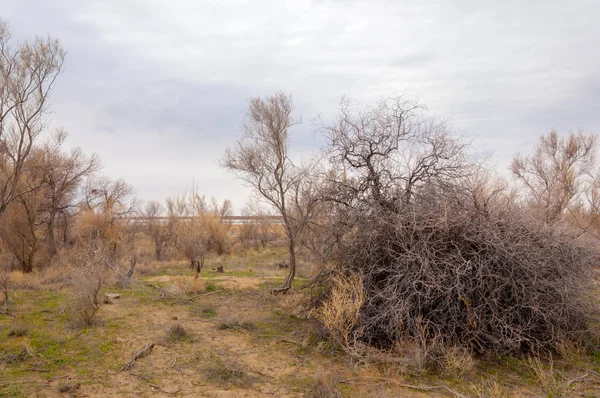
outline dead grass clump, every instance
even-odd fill
[[[529,357],[527,363],[528,366],[538,385],[541,387],[548,398],[562,398],[574,396],[577,389],[578,385],[568,380],[561,372],[554,368],[554,362],[550,359],[548,364],[546,367],[538,357]]]
[[[332,277],[332,286],[330,296],[314,314],[317,319],[325,326],[333,340],[347,349],[353,346],[354,342],[351,338],[351,334],[359,319],[360,311],[364,301],[363,280],[359,274],[352,274],[347,276],[338,274]]]
[[[337,375],[333,375],[329,373],[326,373],[322,370],[318,370],[314,380],[314,384],[310,386],[308,390],[305,392],[305,396],[311,398],[342,398],[343,396],[339,388],[339,378]]]
[[[80,388],[80,383],[78,382],[64,381],[66,382],[61,382],[58,386],[58,391],[61,393],[67,393],[74,394],[76,390]]]
[[[169,342],[174,342],[184,340],[189,337],[188,333],[182,325],[178,324],[174,325],[173,325],[168,329],[166,337]]]
[[[29,330],[27,327],[23,326],[15,326],[10,329],[8,333],[8,337],[21,337],[29,335]]]
[[[209,382],[223,386],[228,388],[232,386],[240,387],[249,385],[251,383],[251,379],[240,365],[233,361],[224,359],[217,357],[212,363],[212,365],[204,370],[204,375]]]
[[[218,326],[218,330],[236,330],[240,331],[247,330],[247,331],[255,329],[255,325],[251,322],[247,321],[242,321],[235,316],[226,319],[221,322]]]
[[[184,295],[193,295],[201,293],[205,290],[206,284],[203,279],[199,278],[189,277],[181,277],[183,278],[178,278],[174,280],[174,285],[180,289]]]
[[[8,276],[13,290],[27,290],[32,291],[41,290],[42,286],[40,280],[40,272],[24,273],[21,271],[15,270],[11,270]]]
[[[470,391],[475,397],[482,398],[504,398],[512,396],[505,387],[495,380],[488,380],[481,383],[470,385]]]
[[[444,349],[443,368],[444,373],[450,376],[462,379],[466,376],[472,373],[476,366],[476,361],[473,355],[468,350],[463,347],[452,347],[445,350]]]

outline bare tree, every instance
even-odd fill
[[[262,199],[271,206],[282,216],[284,229],[289,243],[289,272],[282,286],[274,291],[286,291],[291,288],[296,272],[296,253],[301,233],[305,225],[305,221],[303,209],[294,209],[295,199],[302,190],[303,181],[307,174],[305,170],[294,165],[289,156],[288,148],[290,128],[299,122],[292,118],[293,105],[291,96],[281,93],[265,98],[252,98],[249,103],[248,120],[245,126],[245,133],[235,146],[227,150],[221,164],[255,189]]]
[[[55,81],[62,68],[65,52],[58,41],[48,38],[36,38],[32,43],[26,42],[16,46],[11,45],[11,36],[6,22],[0,20],[0,214],[4,213],[8,205],[22,195],[39,187],[22,184],[21,179],[26,169],[27,160],[32,153],[36,139],[49,127],[46,118],[48,108],[48,98]]]
[[[172,223],[167,223],[163,221],[162,217],[164,213],[164,208],[158,201],[151,201],[146,204],[143,214],[144,220],[144,226],[154,245],[156,260],[161,261],[164,259],[164,252],[167,246],[172,240],[174,232]]]
[[[191,268],[199,275],[209,250],[209,232],[205,224],[207,209],[206,201],[204,196],[199,195],[193,187],[191,192],[174,198],[167,199],[167,206],[170,222],[172,224],[175,235],[175,245],[190,263]]]
[[[342,99],[337,117],[332,124],[321,123],[321,127],[327,135],[329,142],[328,150],[333,173],[329,176],[336,182],[336,200],[341,200],[350,205],[354,202],[365,202],[393,210],[412,201],[418,188],[425,185],[442,187],[466,176],[471,172],[470,164],[465,157],[466,144],[456,139],[449,133],[447,123],[423,116],[423,106],[416,102],[407,100],[402,97],[382,99],[374,106],[361,109],[346,97]],[[345,192],[345,199],[340,196],[340,192]]]
[[[134,194],[133,188],[122,179],[112,180],[105,177],[88,180],[83,188],[83,198],[78,216],[78,231],[79,237],[86,245],[90,242],[98,242],[108,247],[109,258],[115,262],[120,255],[118,250],[124,248],[124,229],[127,225],[128,217],[138,212],[139,203]],[[132,249],[127,246],[127,250]]]
[[[332,264],[345,277],[355,279],[349,288],[340,288],[334,272],[322,278],[329,294],[321,320],[349,345],[360,342],[387,349],[404,340],[414,341],[424,353],[434,353],[442,345],[463,347],[475,352],[519,353],[553,349],[566,340],[586,340],[598,309],[594,301],[586,298],[593,289],[591,276],[597,260],[596,248],[579,244],[569,236],[531,216],[527,208],[516,203],[512,193],[503,182],[484,183],[492,179],[481,173],[478,162],[472,163],[465,153],[466,144],[452,137],[444,124],[425,117],[414,103],[392,98],[364,110],[354,111],[343,103],[337,121],[326,127],[330,142],[329,151],[332,171],[326,175],[327,183],[321,190],[333,207],[328,212],[335,221],[330,227],[330,235],[337,239]],[[351,312],[331,311],[337,302],[339,309],[349,308]]]
[[[596,136],[585,136],[581,131],[577,133],[570,133],[568,137],[562,139],[556,131],[552,131],[541,138],[532,156],[515,156],[511,165],[511,170],[516,179],[525,190],[525,199],[532,207],[536,209],[547,223],[553,223],[560,220],[565,210],[579,199],[586,188],[586,182],[595,163],[595,154]]]
[[[46,143],[43,149],[43,174],[42,181],[44,193],[43,209],[45,213],[43,223],[45,224],[48,249],[51,256],[55,254],[60,240],[64,245],[68,236],[68,231],[77,207],[77,194],[85,181],[101,169],[101,163],[98,155],[86,156],[80,148],[75,148],[67,153],[62,149],[67,134],[61,132],[55,136],[53,141]],[[61,240],[57,234],[57,229],[59,232],[62,226]]]

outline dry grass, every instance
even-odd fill
[[[251,383],[251,379],[240,364],[232,360],[224,360],[220,358],[216,358],[209,367],[204,370],[204,377],[210,382],[230,389],[233,386],[240,387],[247,386]]]
[[[471,385],[469,392],[475,397],[480,398],[504,398],[509,397],[513,395],[504,387],[500,383],[495,380],[489,380],[476,384]]]
[[[10,329],[8,333],[8,337],[23,337],[29,335],[29,328],[25,326],[15,326]]]
[[[246,396],[381,397],[411,396],[426,397],[428,393],[404,388],[400,384],[448,385],[466,397],[516,397],[555,393],[558,388],[547,382],[542,384],[535,373],[511,368],[508,362],[493,365],[488,374],[484,358],[478,361],[477,372],[464,370],[472,368],[471,359],[464,351],[421,346],[418,339],[406,340],[392,352],[381,351],[381,363],[371,350],[368,358],[350,357],[335,343],[313,329],[317,323],[312,320],[295,316],[294,307],[302,305],[308,289],[285,296],[273,296],[264,289],[242,290],[231,288],[189,301],[156,300],[156,288],[145,285],[174,286],[193,277],[181,275],[164,275],[165,282],[149,282],[145,277],[131,288],[118,292],[123,296],[112,305],[101,307],[102,322],[83,330],[71,328],[63,310],[77,289],[76,284],[68,284],[59,291],[49,291],[45,285],[38,291],[16,289],[12,293],[15,301],[11,309],[19,319],[0,315],[0,396],[54,396],[61,387],[74,389],[64,393],[91,397],[133,395],[150,396],[161,392],[155,386],[175,395],[204,396],[210,393],[225,396]],[[149,342],[158,342],[151,355],[138,361],[133,368],[116,375],[109,373],[119,370],[135,351]],[[438,355],[445,372],[414,372],[419,361],[425,366],[429,352]],[[588,357],[576,358],[580,351],[576,346],[565,345],[562,364],[569,352],[578,365],[596,369]],[[213,273],[199,277],[207,286],[217,280],[219,284],[230,278],[241,280],[257,278],[250,276],[232,276]],[[577,371],[554,373],[559,385],[578,376]],[[40,280],[55,278],[56,270],[49,268],[33,275]],[[592,396],[595,391],[590,383],[577,383],[578,388]],[[243,270],[249,265],[235,264],[228,269]],[[340,296],[349,296],[348,289],[340,288]],[[97,379],[97,374],[111,374],[109,378]],[[161,274],[174,265],[165,263]],[[55,381],[45,380],[50,372]],[[7,384],[27,379],[28,383]],[[428,328],[422,323],[424,334]]]
[[[340,376],[335,374],[327,373],[322,369],[318,369],[316,373],[314,383],[305,393],[305,397],[314,398],[342,398],[343,396],[339,388]]]
[[[539,385],[543,390],[548,398],[564,398],[574,396],[578,385],[570,382],[561,372],[554,368],[554,362],[550,359],[547,366],[537,357],[529,357],[527,362],[530,370]]]
[[[354,344],[351,334],[359,318],[359,314],[364,301],[363,281],[360,275],[353,275],[345,276],[340,274],[333,277],[332,281],[333,285],[329,299],[325,301],[319,309],[314,312],[314,316],[322,323],[329,332],[332,338],[346,349],[350,349]]]
[[[168,330],[167,329],[166,337],[169,342],[174,342],[184,340],[189,337],[189,334],[182,325],[178,324],[177,324],[170,326]]]
[[[447,375],[462,379],[473,372],[476,366],[476,361],[473,355],[467,350],[461,347],[452,347],[444,350],[443,369]]]

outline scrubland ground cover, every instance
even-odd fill
[[[196,396],[357,397],[438,396],[493,397],[518,396],[597,396],[600,385],[600,355],[586,352],[576,345],[565,346],[560,354],[550,359],[502,356],[477,357],[457,349],[446,352],[442,366],[434,371],[426,367],[420,346],[410,344],[358,360],[327,334],[321,324],[310,317],[308,305],[315,292],[303,287],[309,281],[308,264],[300,262],[300,283],[287,295],[272,295],[268,289],[280,284],[286,273],[275,265],[286,256],[282,248],[271,248],[261,251],[250,250],[247,256],[229,256],[208,261],[198,279],[185,263],[173,261],[138,264],[138,273],[126,289],[110,281],[102,289],[103,302],[90,325],[75,322],[72,318],[74,290],[73,274],[67,270],[44,269],[30,274],[11,272],[13,300],[10,313],[0,316],[0,396]],[[153,349],[127,367],[137,353],[152,343]],[[104,302],[105,293],[121,295]],[[215,271],[220,264],[225,273]]]

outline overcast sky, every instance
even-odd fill
[[[239,212],[250,191],[217,165],[220,157],[241,133],[248,98],[281,90],[293,94],[297,115],[305,122],[291,133],[297,153],[308,153],[320,145],[310,121],[316,114],[331,115],[342,94],[367,103],[383,96],[405,94],[419,98],[435,115],[452,120],[455,131],[474,138],[476,147],[495,151],[498,168],[506,168],[513,153],[529,151],[539,136],[554,128],[563,132],[581,128],[590,133],[600,133],[600,1],[384,1],[319,0],[313,1],[171,0],[1,0],[0,17],[8,21],[16,41],[40,34],[59,38],[68,52],[65,68],[52,95],[53,124],[68,131],[70,144],[101,155],[107,176],[126,179],[143,199],[159,199],[188,188],[194,180],[203,194],[232,199]]]

